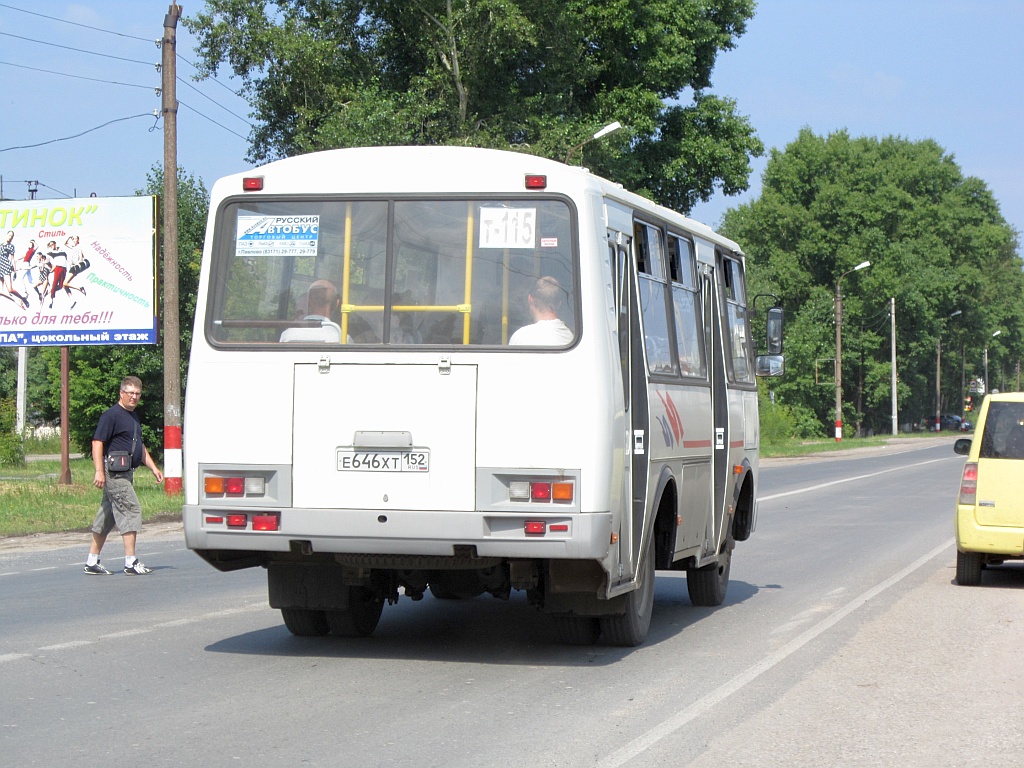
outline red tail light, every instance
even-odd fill
[[[546,501],[551,499],[552,489],[552,484],[549,482],[531,482],[531,499],[535,501]]]
[[[524,530],[527,535],[545,535],[547,526],[545,521],[525,521]]]
[[[978,463],[965,463],[960,487],[959,504],[974,505],[976,501],[978,470]]]
[[[254,531],[277,531],[279,528],[279,517],[276,515],[254,515],[252,519],[252,527]]]

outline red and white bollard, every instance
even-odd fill
[[[183,462],[182,457],[182,428],[178,426],[165,426],[164,431],[164,483],[166,495],[176,495],[181,493],[183,488],[182,477]]]

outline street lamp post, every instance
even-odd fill
[[[935,431],[941,431],[941,330],[941,326],[937,337],[937,352],[936,375],[936,412]],[[961,314],[963,311],[958,309],[947,316],[947,319]]]
[[[565,158],[564,163],[568,165],[571,155],[578,150],[582,149],[586,144],[594,140],[600,139],[609,134],[620,129],[622,127],[620,122],[615,121],[605,126],[588,138],[570,148],[567,153]]]
[[[846,275],[870,266],[870,261],[864,261],[852,269],[841,274],[836,281],[835,306],[836,344],[835,375],[835,438],[837,442],[842,440],[842,382],[841,360],[842,348],[841,343],[842,305],[841,282]]]
[[[985,393],[987,394],[991,391],[991,387],[989,386],[988,369],[988,362],[989,358],[988,353],[988,343],[987,341],[984,350],[984,359]],[[996,331],[990,336],[993,338],[1001,334],[1001,329]]]

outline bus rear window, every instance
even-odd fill
[[[516,330],[536,323],[531,292],[557,298],[553,310],[562,333],[552,342],[534,339],[533,346],[569,346],[578,332],[576,253],[572,209],[563,200],[532,197],[525,199],[230,200],[219,213],[207,336],[218,345],[507,345]]]

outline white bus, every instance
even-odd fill
[[[183,414],[186,545],[221,571],[258,566],[267,569],[270,601],[294,635],[368,635],[377,625],[384,604],[408,598],[467,599],[486,593],[506,600],[514,588],[548,614],[565,642],[638,646],[649,632],[656,569],[684,570],[694,605],[719,605],[725,596],[734,544],[748,538],[755,526],[759,431],[755,369],[781,374],[781,309],[768,309],[768,355],[757,357],[751,339],[743,255],[738,245],[699,224],[577,167],[518,153],[457,147],[384,147],[336,150],[289,158],[219,181],[213,186]]]

